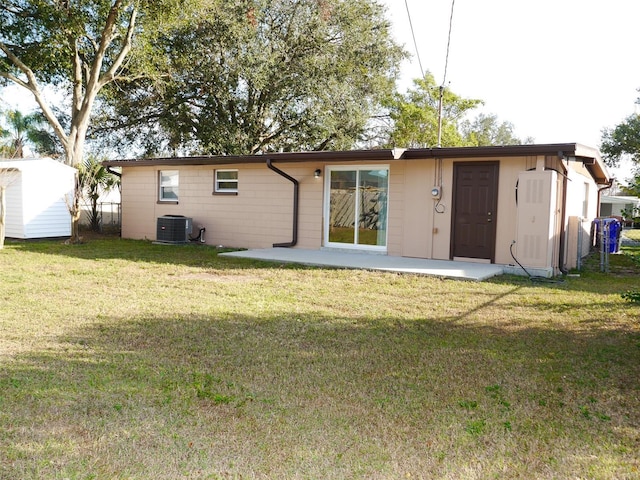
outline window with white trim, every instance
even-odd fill
[[[219,169],[214,171],[214,193],[238,193],[238,169]]]
[[[179,178],[179,170],[164,170],[159,172],[159,201],[174,202],[178,202]]]

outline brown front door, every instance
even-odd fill
[[[487,259],[494,263],[495,257],[497,196],[499,162],[476,162],[472,163],[454,163],[454,178],[451,256],[482,259]]]

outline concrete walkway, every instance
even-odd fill
[[[385,255],[326,250],[309,250],[293,248],[270,248],[220,253],[221,256],[256,259],[258,260],[340,268],[375,270],[426,275],[458,279],[481,281],[504,273],[503,265],[454,261],[436,260],[389,256]]]

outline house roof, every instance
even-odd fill
[[[600,198],[600,202],[604,204],[613,204],[626,205],[631,204],[636,205],[640,205],[640,198],[633,196],[610,196],[602,195]]]
[[[611,178],[601,157],[598,150],[575,143],[562,143],[560,144],[544,144],[476,147],[457,147],[410,149],[388,149],[333,151],[291,152],[270,153],[258,155],[230,155],[175,157],[115,160],[102,163],[107,167],[154,166],[198,165],[223,165],[247,163],[265,163],[269,158],[274,162],[293,163],[319,161],[326,162],[344,162],[384,160],[385,161],[452,158],[484,158],[528,156],[557,156],[582,162],[598,184],[608,184]]]

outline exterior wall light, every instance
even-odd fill
[[[317,178],[315,179],[320,178],[322,172],[321,169],[316,169],[314,172],[314,177]]]

